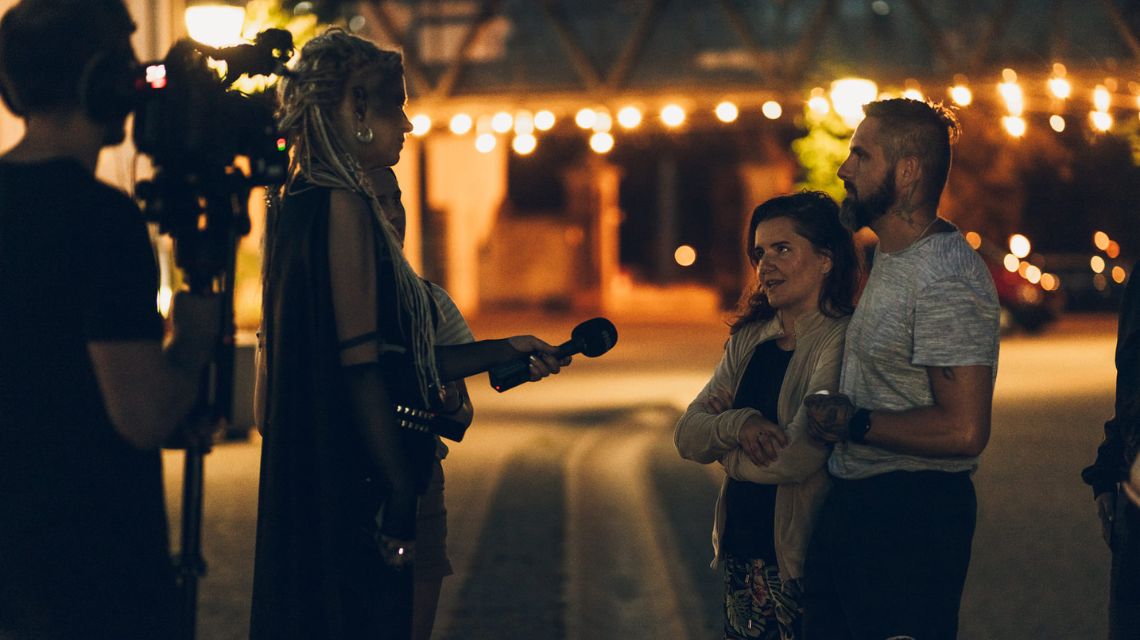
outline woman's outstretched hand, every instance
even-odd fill
[[[569,356],[561,359],[557,357],[557,348],[531,335],[515,336],[507,339],[509,345],[515,350],[523,354],[528,354],[529,372],[529,381],[536,381],[559,372],[561,368],[569,365],[573,359]]]

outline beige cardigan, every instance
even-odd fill
[[[728,478],[767,484],[778,484],[775,507],[775,545],[781,576],[785,579],[802,578],[804,557],[816,515],[830,485],[825,465],[830,450],[814,444],[806,433],[807,416],[802,401],[806,395],[822,390],[837,392],[848,317],[833,319],[816,312],[797,321],[797,343],[782,384],[777,405],[777,422],[788,433],[789,441],[775,462],[763,467],[755,465],[738,445],[737,434],[749,416],[760,414],[755,408],[733,409],[717,414],[712,413],[706,402],[711,397],[718,397],[730,404],[757,344],[783,336],[779,320],[760,321],[747,325],[728,340],[724,354],[711,379],[678,421],[674,435],[675,444],[682,457],[706,464],[719,460],[727,473],[717,501],[712,541],[714,553],[713,568],[718,567],[721,556],[719,542],[726,515],[724,497]]]

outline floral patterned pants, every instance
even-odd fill
[[[798,581],[791,581],[786,584],[780,578],[777,566],[758,559],[742,559],[726,554],[724,564],[725,603],[724,636],[725,640],[795,640],[800,637],[802,609],[799,603],[800,591]]]

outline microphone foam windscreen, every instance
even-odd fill
[[[597,317],[581,323],[573,329],[571,336],[583,355],[591,358],[599,356],[610,350],[617,343],[617,331],[612,322],[605,318]]]

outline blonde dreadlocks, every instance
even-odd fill
[[[407,313],[412,327],[403,327],[404,317],[400,314],[401,326],[409,339],[420,393],[427,403],[431,385],[439,386],[439,376],[436,364],[432,303],[430,294],[403,255],[396,231],[388,219],[364,171],[334,126],[332,117],[345,96],[346,86],[355,73],[364,70],[381,75],[386,84],[399,83],[399,91],[392,94],[403,100],[403,70],[401,57],[397,52],[383,50],[366,40],[333,27],[305,44],[295,69],[279,83],[278,125],[294,144],[290,165],[290,179],[285,188],[286,193],[299,177],[316,186],[350,190],[367,201],[379,227],[388,253],[392,257],[398,305]]]

